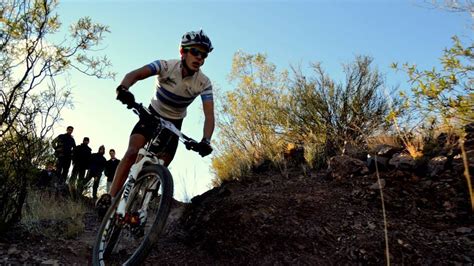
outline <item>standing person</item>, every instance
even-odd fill
[[[204,157],[212,152],[210,142],[214,129],[214,107],[212,85],[209,79],[200,69],[208,55],[213,49],[211,39],[201,30],[188,32],[182,36],[179,50],[181,58],[174,60],[157,60],[151,63],[126,74],[121,83],[116,90],[118,99],[125,104],[135,101],[133,95],[127,90],[138,81],[156,75],[156,90],[151,101],[150,110],[156,115],[172,123],[180,130],[186,112],[187,106],[191,104],[196,97],[200,95],[202,100],[204,115],[203,137],[199,145],[200,155]],[[137,156],[138,152],[152,137],[154,129],[149,122],[141,118],[131,132],[127,151],[118,166],[109,195],[104,196],[97,202],[97,206],[103,206],[109,204],[110,199],[118,193],[125,182],[128,173]],[[165,153],[162,157],[166,166],[170,164],[175,154],[179,140],[177,136],[173,135]]]
[[[89,165],[91,157],[91,149],[88,145],[90,141],[88,137],[84,137],[81,144],[76,146],[73,150],[73,158],[72,156],[73,167],[70,179],[68,184],[73,188],[75,188],[75,181],[84,179],[85,173]]]
[[[111,187],[112,183],[116,170],[117,167],[120,161],[120,160],[115,157],[115,151],[114,149],[110,149],[109,151],[110,159],[106,162],[105,167],[104,173],[107,178],[107,192],[109,192]]]
[[[97,191],[102,174],[105,167],[106,162],[106,158],[104,156],[105,152],[105,148],[102,144],[99,148],[97,153],[93,153],[91,156],[88,172],[86,179],[84,183],[85,184],[86,184],[93,178],[94,178],[93,189],[93,194],[92,192],[93,199],[97,199]]]
[[[42,170],[39,174],[38,179],[36,184],[38,189],[47,192],[48,195],[52,197],[54,190],[58,196],[57,185],[57,181],[58,183],[56,172],[54,168],[54,162],[49,162],[46,164],[46,168]]]
[[[72,152],[73,148],[76,146],[75,141],[72,135],[74,128],[68,125],[66,134],[60,134],[53,140],[52,144],[55,151],[55,156],[57,159],[56,167],[57,173],[59,180],[59,185],[64,185],[65,181],[66,181],[70,166],[71,162]]]
[[[46,168],[41,171],[38,177],[37,186],[37,187],[41,189],[48,188],[52,188],[53,186],[53,182],[57,181],[56,180],[56,174],[54,168],[54,163],[50,162],[46,163]]]

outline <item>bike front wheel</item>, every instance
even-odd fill
[[[173,180],[167,168],[161,165],[148,165],[141,170],[130,192],[126,207],[124,216],[116,214],[117,208],[122,197],[116,197],[106,214],[99,229],[93,250],[93,265],[117,264],[132,265],[140,264],[145,259],[153,245],[158,239],[166,223],[170,208],[173,196]],[[118,195],[122,195],[125,191],[124,187]]]

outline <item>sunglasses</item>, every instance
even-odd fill
[[[192,48],[185,48],[184,51],[189,51],[191,54],[192,55],[196,57],[200,55],[203,59],[207,58],[208,54],[209,53],[200,50],[194,47],[190,47]]]

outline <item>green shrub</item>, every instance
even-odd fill
[[[366,148],[366,138],[379,132],[388,126],[385,119],[391,109],[384,92],[385,86],[383,78],[377,70],[371,69],[372,58],[366,57],[357,57],[353,63],[345,66],[346,79],[345,83],[337,83],[321,68],[320,64],[313,64],[314,76],[304,76],[301,70],[294,70],[292,80],[286,71],[278,72],[273,64],[268,62],[266,56],[261,54],[251,55],[239,52],[234,55],[233,68],[229,80],[237,82],[236,89],[221,96],[218,121],[220,141],[217,145],[218,151],[213,159],[212,165],[218,179],[223,180],[240,178],[256,165],[268,160],[276,167],[285,171],[286,165],[283,155],[288,144],[295,144],[304,148],[304,158],[311,167],[324,165],[328,157],[340,153],[350,145],[353,150]],[[395,106],[399,103],[396,98],[390,103]]]

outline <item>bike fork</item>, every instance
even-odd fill
[[[127,180],[125,184],[124,192],[122,193],[120,201],[116,211],[116,215],[117,214],[122,217],[125,217],[126,212],[126,208],[128,201],[128,199],[137,179],[139,173],[143,167],[145,163],[157,164],[161,161],[155,157],[151,156],[147,156],[148,152],[143,148],[139,151],[137,159],[139,158],[135,164],[131,168]],[[146,205],[144,202],[143,206],[148,206],[148,203],[151,198],[151,194],[147,193],[145,200],[146,200]],[[158,181],[155,181],[152,187],[156,187]]]

